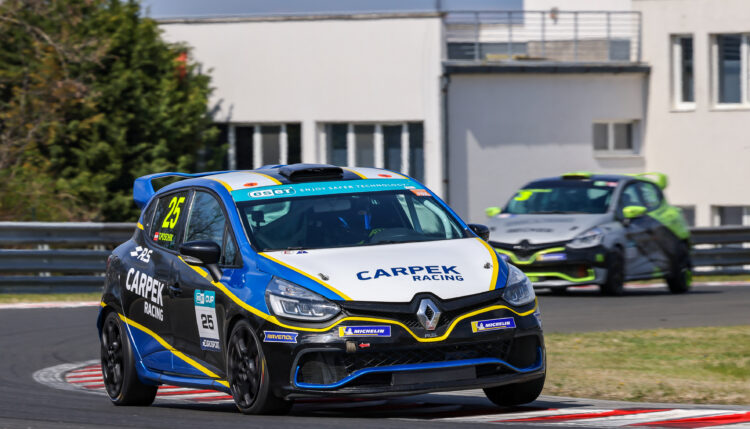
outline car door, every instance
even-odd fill
[[[158,371],[172,371],[172,354],[157,340],[156,335],[168,343],[173,344],[171,299],[173,292],[171,288],[175,278],[175,267],[178,262],[176,250],[179,244],[186,217],[184,211],[190,196],[189,191],[184,190],[163,195],[154,200],[147,209],[143,231],[136,238],[136,246],[130,250],[128,262],[124,262],[124,275],[120,277],[123,284],[123,309],[125,316],[152,332],[155,336],[140,329],[131,329],[145,366]]]
[[[663,219],[668,222],[671,216],[679,216],[679,212],[673,210],[665,203],[663,195],[660,189],[654,184],[639,180],[638,185],[645,206],[648,209],[647,214],[644,218],[650,225],[650,229],[651,237],[648,257],[657,269],[662,273],[666,273],[671,269],[670,262],[674,255],[682,249],[679,246],[679,240],[670,230],[665,223],[660,222],[658,219]]]
[[[647,215],[630,219],[624,219],[623,212],[624,208],[630,206],[645,206],[639,187],[637,182],[634,181],[626,184],[619,196],[618,205],[618,216],[623,219],[625,230],[626,245],[625,248],[625,265],[626,277],[630,278],[646,276],[652,272],[654,267],[649,256],[653,251],[654,244],[650,242],[653,228],[653,224],[649,220]]]
[[[184,353],[207,364],[219,373],[223,365],[222,343],[224,333],[221,328],[224,324],[225,296],[207,279],[200,273],[183,263],[185,269],[179,270],[178,279],[183,294],[175,302],[177,314],[174,320],[176,340]],[[237,246],[222,203],[210,190],[197,189],[194,194],[187,223],[183,242],[206,240],[213,241],[223,249],[219,266],[226,276],[239,268]],[[192,373],[194,368],[184,365],[174,370],[183,373]]]

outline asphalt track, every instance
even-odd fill
[[[94,323],[98,308],[49,309],[0,310],[0,428],[70,428],[117,427],[162,428],[169,427],[192,428],[241,426],[246,427],[289,427],[376,428],[393,427],[430,428],[485,425],[479,420],[431,420],[437,417],[469,416],[503,412],[479,395],[469,396],[455,394],[423,395],[392,402],[386,407],[367,409],[339,407],[333,409],[314,404],[303,404],[295,407],[290,416],[242,416],[229,404],[202,404],[160,403],[151,407],[135,408],[113,406],[102,396],[80,392],[54,389],[35,382],[32,375],[36,370],[65,363],[90,361],[98,356],[98,343]],[[595,291],[574,291],[565,296],[540,295],[545,332],[560,332],[690,326],[724,326],[750,323],[750,286],[710,286],[697,288],[685,296],[673,296],[661,288],[629,289],[624,297],[608,298],[598,296]],[[543,397],[532,407],[572,409],[601,406],[604,402]],[[524,423],[524,428],[535,427]],[[622,407],[635,404],[618,404]],[[606,402],[608,407],[617,406]]]

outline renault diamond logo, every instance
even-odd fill
[[[419,322],[426,330],[431,331],[436,329],[441,313],[435,303],[430,299],[423,299],[420,304],[419,308],[417,312],[417,317]]]

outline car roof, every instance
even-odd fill
[[[136,203],[141,209],[157,193],[153,188],[152,180],[165,177],[182,177],[186,179],[166,186],[158,191],[160,193],[191,186],[207,186],[213,188],[225,188],[230,194],[234,191],[262,188],[273,186],[311,182],[334,182],[368,180],[386,180],[390,179],[413,180],[409,177],[393,171],[377,168],[355,167],[340,167],[323,164],[294,164],[290,165],[275,165],[265,166],[252,170],[240,170],[198,173],[194,174],[169,172],[152,174],[135,179],[133,195]]]

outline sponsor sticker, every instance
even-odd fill
[[[411,192],[420,197],[427,197],[431,196],[429,192],[425,189],[411,189]]]
[[[199,333],[201,349],[211,351],[220,351],[220,345],[218,329],[218,322],[215,310],[215,291],[194,290],[194,303],[197,325]]]
[[[472,332],[475,333],[496,330],[511,328],[515,328],[516,326],[515,321],[513,317],[509,317],[507,318],[491,319],[487,320],[473,321],[471,322]]]
[[[254,191],[249,192],[248,196],[251,198],[260,198],[279,197],[290,196],[295,194],[295,189],[288,187],[286,188],[266,189]]]
[[[391,327],[386,325],[387,326],[339,326],[339,333],[340,337],[391,337]]]
[[[285,250],[281,253],[286,255],[289,254],[305,254],[309,253],[305,250]]]
[[[404,276],[411,277],[412,281],[464,281],[463,275],[458,271],[457,266],[437,265],[426,265],[423,266],[386,267],[363,271],[356,273],[357,279],[361,281],[374,280],[382,277],[384,278]]]
[[[131,267],[128,271],[125,278],[125,286],[128,291],[140,296],[144,299],[144,313],[157,320],[164,321],[163,306],[163,295],[164,283],[145,273]]]
[[[264,331],[264,342],[290,343],[297,343],[297,339],[298,333],[293,332],[273,331]]]
[[[130,252],[130,256],[140,261],[147,263],[150,261],[150,257],[153,251],[149,249],[139,246],[137,246],[134,250]]]
[[[541,261],[563,261],[567,259],[567,255],[564,253],[549,253],[547,254],[543,254],[538,256],[538,260]]]

